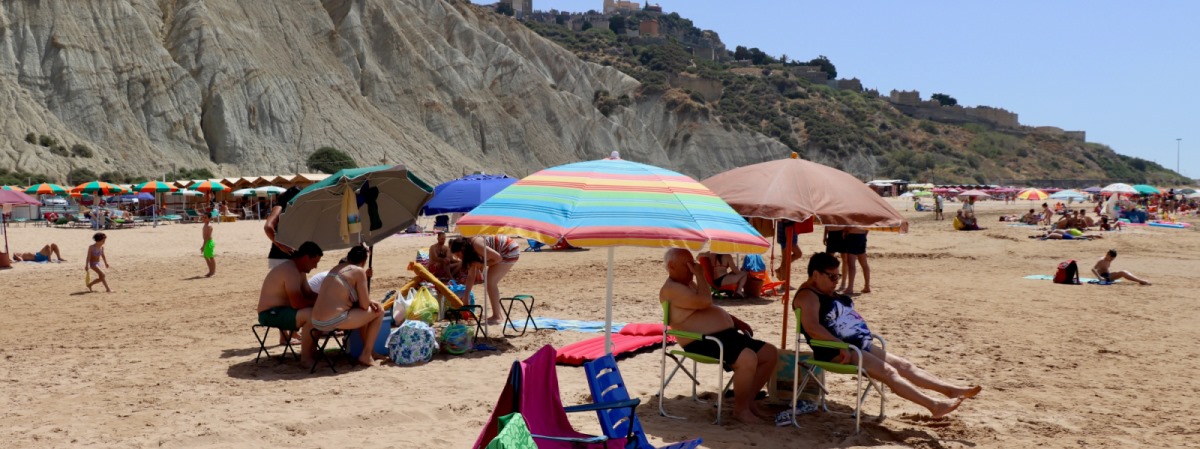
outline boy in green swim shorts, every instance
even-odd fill
[[[215,259],[215,242],[212,238],[212,233],[213,229],[210,222],[210,218],[207,214],[202,216],[203,225],[202,230],[203,244],[201,248],[201,252],[208,267],[208,272],[204,277],[212,277],[215,273],[216,266]]]

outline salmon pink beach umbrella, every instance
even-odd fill
[[[772,220],[786,219],[798,223],[814,218],[814,223],[906,233],[908,222],[895,209],[864,183],[850,174],[831,167],[799,158],[795,152],[790,158],[770,161],[729,170],[706,179],[702,182],[741,215]],[[786,348],[789,307],[788,289],[790,285],[790,245],[784,245],[784,282],[782,346]]]
[[[41,204],[37,199],[17,190],[0,190],[0,205],[31,205],[35,206]],[[4,220],[3,214],[0,214],[0,229],[3,229],[5,245],[5,254],[9,253],[7,230],[7,221]]]

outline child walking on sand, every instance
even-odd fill
[[[215,273],[216,266],[214,253],[215,249],[215,242],[212,237],[213,229],[210,222],[210,218],[207,214],[202,217],[203,222],[202,235],[203,242],[201,249],[202,255],[208,267],[208,272],[204,277],[212,277]]]
[[[106,235],[102,232],[97,232],[92,239],[96,242],[88,247],[85,265],[85,274],[89,269],[94,271],[98,275],[97,279],[87,283],[88,290],[91,291],[93,286],[98,283],[102,283],[106,289],[106,291],[112,293],[107,283],[105,274],[99,267],[102,260],[104,264],[104,268],[109,268],[103,247],[106,240]]]

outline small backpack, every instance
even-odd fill
[[[1068,260],[1059,264],[1053,279],[1053,283],[1064,284],[1080,284],[1077,264],[1075,260]]]

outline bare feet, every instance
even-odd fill
[[[975,386],[971,387],[958,389],[955,393],[947,397],[956,398],[969,399],[974,397],[981,392],[983,386]]]
[[[750,408],[752,413],[756,416],[760,418],[772,421],[774,420],[775,414],[764,408],[761,404],[757,403],[752,403]]]
[[[368,354],[365,359],[361,357],[356,362],[361,366],[372,367],[377,366],[376,360]]]
[[[863,293],[870,293],[871,291],[870,287],[868,286],[869,287],[864,287],[864,289],[860,292]]]
[[[489,325],[498,325],[502,322],[501,318],[497,317],[493,317],[486,320],[486,324]]]
[[[205,277],[211,277],[216,273],[209,273],[204,276]]]
[[[964,397],[946,401],[938,401],[933,407],[929,409],[933,418],[938,419],[943,418],[958,408],[964,400]]]

